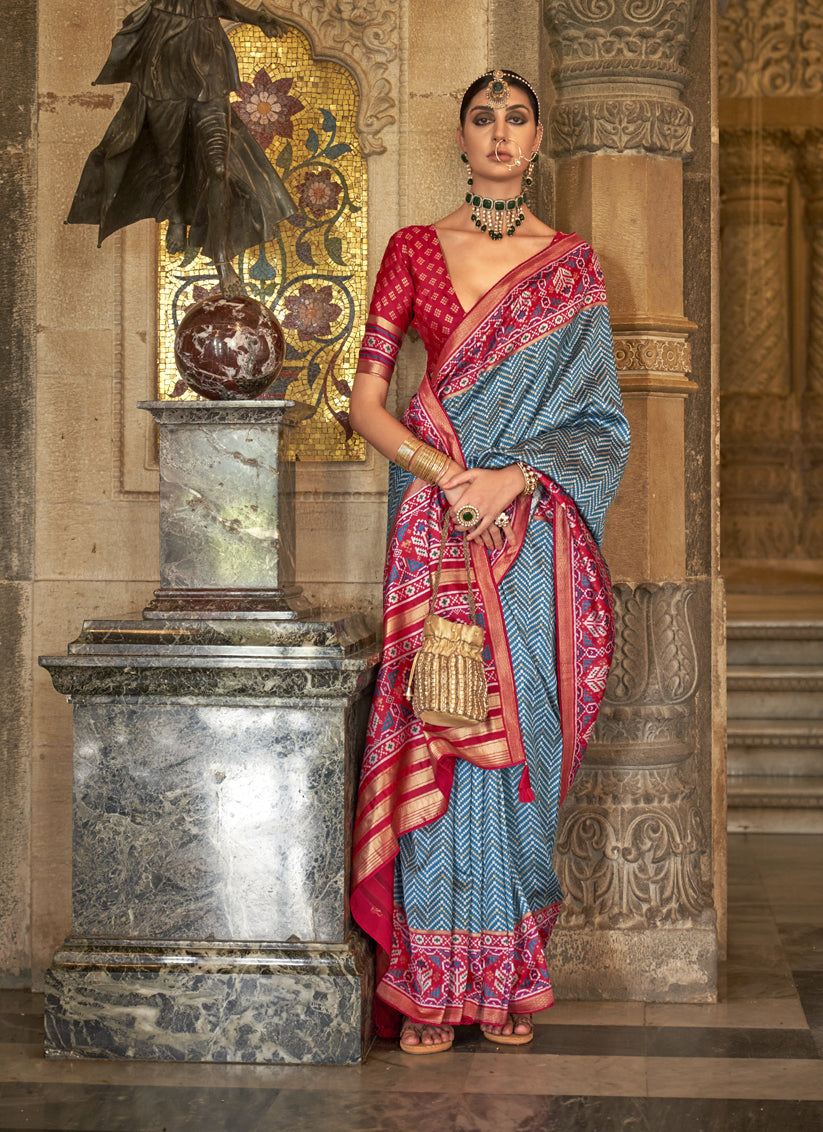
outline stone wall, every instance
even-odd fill
[[[819,588],[823,574],[823,144],[823,14],[815,0],[792,0],[776,6],[764,0],[731,0],[720,23],[719,64],[721,147],[720,177],[722,238],[721,289],[721,356],[723,564],[732,589]]]
[[[26,983],[30,969],[30,918],[29,885],[30,855],[29,806],[31,744],[31,687],[32,585],[34,574],[35,301],[36,292],[34,195],[36,160],[36,5],[34,0],[12,0],[4,12],[6,27],[0,45],[0,67],[4,76],[4,92],[0,110],[0,213],[3,217],[3,271],[0,277],[0,441],[0,655],[0,825],[4,849],[0,891],[0,970],[9,984]]]

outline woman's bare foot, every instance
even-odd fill
[[[400,1046],[403,1051],[412,1054],[425,1054],[443,1052],[451,1048],[454,1036],[453,1026],[443,1024],[437,1025],[418,1023],[406,1018],[403,1023],[400,1036]]]
[[[533,1027],[531,1015],[513,1013],[508,1015],[504,1024],[497,1026],[486,1024],[481,1024],[481,1031],[488,1040],[502,1044],[522,1045],[527,1044],[533,1040]]]

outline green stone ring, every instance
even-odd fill
[[[458,520],[461,525],[468,527],[476,526],[480,522],[481,516],[478,508],[472,505],[465,505],[460,507],[458,514]]]

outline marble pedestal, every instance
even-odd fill
[[[224,417],[238,406],[196,404],[179,440],[161,430],[161,535],[162,552],[164,585],[140,620],[89,621],[64,657],[41,657],[55,684],[74,704],[74,801],[72,931],[47,974],[45,1025],[48,1056],[220,1061],[354,1064],[362,1059],[370,1038],[373,960],[347,915],[347,881],[356,786],[376,666],[373,637],[361,618],[336,619],[309,611],[289,572],[289,493],[276,491],[288,479],[277,459],[287,415],[255,402],[234,430],[222,420],[219,435],[204,419]],[[189,540],[181,516],[197,501]],[[245,564],[237,574],[226,561]]]

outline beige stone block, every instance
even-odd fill
[[[115,295],[113,268],[117,236],[113,237],[99,250],[96,245],[96,230],[92,226],[64,224],[76,186],[78,176],[76,148],[66,143],[52,143],[39,146],[38,157],[37,323],[42,328],[77,327],[106,330],[113,326]]]
[[[432,223],[455,210],[465,197],[465,167],[461,161],[455,133],[459,120],[459,103],[449,96],[421,93],[410,96],[409,105],[408,134],[409,139],[406,214],[408,223],[424,224]]]
[[[111,39],[118,27],[118,15],[122,16],[126,9],[114,0],[99,0],[93,3],[84,3],[79,0],[41,0],[38,6],[39,25],[38,30],[39,85],[41,91],[68,94],[78,91],[92,90],[91,84],[99,73],[109,53]],[[104,87],[97,90],[112,90],[117,88]]]
[[[373,585],[382,579],[386,540],[385,507],[370,501],[345,500],[342,496],[312,503],[301,502],[297,514],[297,542],[296,575],[299,582],[308,588],[320,583],[362,583]]]
[[[339,580],[326,582],[308,582],[298,578],[298,584],[303,585],[303,593],[312,606],[316,606],[325,613],[363,613],[372,627],[376,628],[382,621],[382,583],[378,580],[372,583],[360,582],[351,583]]]
[[[125,87],[99,87],[89,89],[89,93],[77,94],[58,94],[52,91],[41,92],[38,103],[38,146],[56,143],[68,144],[73,146],[70,173],[76,184],[89,154],[102,138],[121,101],[121,94]]]
[[[751,1058],[694,1058],[660,1057],[648,1059],[647,1095],[651,1097],[668,1097],[731,1098],[767,1100],[823,1100],[823,1067],[819,1060]]]
[[[600,257],[605,276],[612,316],[616,320],[629,318],[634,314],[683,315],[682,209],[682,164],[678,160],[650,155],[593,155],[557,161],[557,225],[563,231],[574,231],[592,243]]]
[[[107,329],[88,330],[84,328],[62,327],[58,329],[41,329],[38,335],[37,369],[41,379],[45,377],[50,378],[60,375],[82,378],[85,384],[98,378],[106,379],[110,386],[114,365],[114,332]],[[52,386],[48,382],[42,393],[50,402],[52,395]]]
[[[642,1057],[545,1054],[530,1053],[526,1058],[493,1056],[475,1053],[464,1089],[465,1093],[479,1093],[495,1095],[586,1096],[623,1096],[636,1097],[645,1095],[646,1059]]]
[[[604,544],[606,557],[615,580],[639,581],[646,580],[658,582],[681,579],[685,573],[685,485],[683,455],[683,397],[656,394],[626,394],[623,399],[632,434],[632,448],[618,495],[608,514]]]
[[[135,578],[159,577],[159,527],[156,501],[38,503],[36,517],[36,536],[38,548],[37,579],[85,579],[126,581]]]
[[[41,581],[34,584],[33,613],[33,643],[34,687],[32,784],[31,799],[31,878],[33,975],[36,987],[42,984],[42,973],[51,961],[53,952],[70,931],[71,903],[72,747],[72,712],[64,697],[54,691],[48,672],[37,665],[38,655],[64,655],[67,644],[78,636],[84,618],[123,616],[146,605],[156,582],[151,578],[144,581]]]
[[[409,87],[412,98],[419,92],[451,95],[457,109],[463,92],[474,79],[486,70],[488,49],[487,34],[488,3],[484,0],[474,0],[469,8],[458,0],[443,0],[435,4],[422,0],[413,0],[409,7]]]
[[[37,454],[37,498],[40,503],[63,503],[70,505],[79,501],[98,501],[112,496],[113,476],[113,450],[111,399],[111,373],[96,379],[85,376],[55,376],[38,378],[36,450]]]

